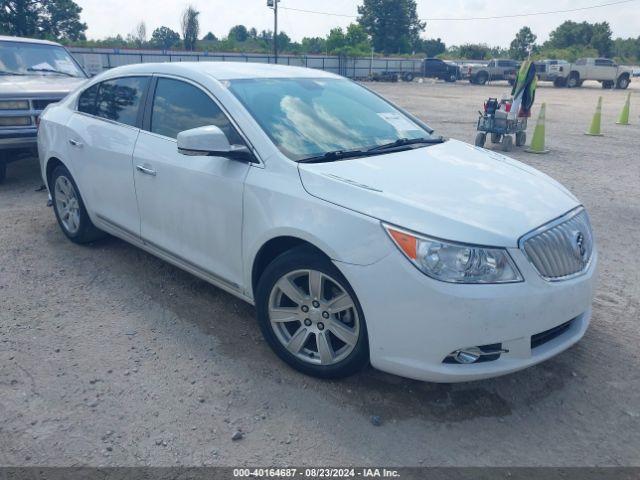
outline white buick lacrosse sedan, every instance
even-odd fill
[[[59,226],[71,241],[86,244],[109,232],[255,305],[259,325],[268,344],[280,358],[303,373],[323,377],[351,375],[369,362],[378,369],[411,378],[442,382],[464,381],[501,375],[544,361],[579,341],[589,324],[597,256],[587,212],[570,192],[546,175],[502,155],[442,137],[417,118],[354,82],[316,70],[266,64],[212,63],[145,64],[116,68],[96,77],[42,114],[38,137],[41,167]]]

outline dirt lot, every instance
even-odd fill
[[[0,465],[310,465],[640,465],[640,257],[637,250],[640,237],[640,84],[633,83],[632,127],[614,125],[626,93],[599,89],[597,83],[573,90],[540,87],[537,102],[547,101],[547,142],[553,153],[542,157],[514,151],[513,156],[552,175],[572,190],[589,209],[600,249],[600,277],[592,326],[581,343],[545,364],[501,378],[465,384],[439,385],[406,380],[370,370],[344,381],[328,382],[305,377],[284,366],[264,344],[256,326],[253,309],[233,297],[121,241],[113,238],[87,247],[76,246],[63,237],[46,202],[46,193],[34,191],[41,183],[35,159],[10,165],[6,184],[0,186]],[[373,84],[374,88],[423,118],[442,134],[473,142],[476,113],[485,97],[506,94],[508,86],[429,84]],[[599,94],[604,96],[603,137],[584,137]],[[238,429],[245,434],[241,441],[230,440]],[[371,415],[381,416],[381,426],[372,425]]]

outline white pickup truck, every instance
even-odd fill
[[[617,65],[613,60],[604,58],[582,58],[569,65],[558,66],[559,71],[554,81],[554,85],[558,87],[566,86],[570,88],[580,87],[584,81],[589,80],[599,81],[605,89],[615,88],[620,89],[626,89],[630,83],[633,69]]]

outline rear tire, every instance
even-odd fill
[[[510,152],[512,150],[513,144],[513,140],[511,136],[509,135],[504,135],[501,144],[502,150],[506,152]]]
[[[59,225],[65,235],[74,243],[83,244],[97,240],[105,236],[106,234],[94,226],[89,217],[82,199],[76,184],[72,176],[66,167],[59,165],[52,172],[49,182],[50,193],[52,198],[53,208]]]
[[[553,83],[554,87],[558,88],[562,88],[567,86],[567,82],[565,78],[559,77],[555,79]]]
[[[491,136],[490,136],[492,144],[497,144],[501,142],[502,135],[498,133],[491,133]]]
[[[578,74],[575,73],[570,75],[567,81],[567,87],[570,88],[575,88],[580,86],[581,84],[580,79]]]
[[[486,133],[482,132],[478,132],[477,136],[476,134],[475,145],[477,146],[483,148],[486,142]]]
[[[330,260],[310,247],[302,246],[293,249],[279,256],[268,265],[258,282],[255,301],[259,325],[266,342],[281,359],[295,369],[305,374],[322,378],[342,378],[353,374],[364,368],[369,363],[369,349],[366,325],[363,313],[354,291],[341,273]]]
[[[487,82],[489,78],[488,74],[485,72],[480,72],[476,77],[476,83],[480,85],[485,85]]]
[[[630,78],[626,75],[621,75],[623,76],[619,77],[616,83],[616,88],[619,89],[627,89],[630,83]]]

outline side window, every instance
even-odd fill
[[[614,63],[610,60],[606,59],[596,59],[595,61],[595,65],[598,66],[612,66],[613,64]]]
[[[96,107],[97,95],[99,84],[95,84],[84,91],[80,95],[78,101],[78,111],[89,114],[95,115],[96,111]]]
[[[579,59],[574,63],[577,65],[586,65],[586,59]]]
[[[179,132],[203,126],[214,125],[218,127],[225,133],[231,144],[244,144],[244,142],[224,113],[201,89],[182,81],[165,78],[158,78],[152,109],[150,131],[171,138],[176,138]]]
[[[132,126],[136,126],[138,113],[140,107],[141,99],[149,79],[148,77],[124,77],[119,79],[109,80],[101,83],[98,90],[96,110],[97,116]]]

